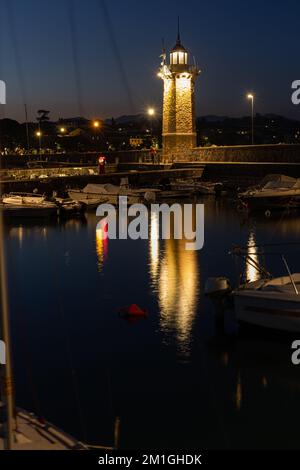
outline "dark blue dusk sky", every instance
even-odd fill
[[[51,118],[75,116],[83,113],[88,117],[98,117],[103,118],[132,113],[142,113],[150,105],[161,108],[162,83],[156,76],[161,50],[161,37],[165,38],[167,48],[173,46],[176,39],[177,15],[180,16],[182,42],[195,57],[203,72],[197,81],[197,115],[215,114],[235,116],[249,114],[249,103],[245,98],[245,93],[253,90],[256,95],[256,112],[282,114],[300,119],[300,108],[291,104],[291,82],[300,78],[300,0],[273,1],[269,0],[238,1],[202,0],[151,0],[105,0],[114,33],[108,27],[102,0],[0,0],[0,78],[7,83],[7,104],[0,115],[24,120],[23,103],[27,100],[30,118],[34,118],[37,109],[43,108],[51,110]],[[119,53],[122,63],[118,59]]]

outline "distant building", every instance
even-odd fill
[[[143,138],[137,137],[132,137],[129,139],[129,143],[131,147],[136,148],[142,146],[144,141]]]

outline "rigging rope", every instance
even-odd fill
[[[72,57],[74,72],[75,85],[77,96],[77,103],[79,115],[81,118],[85,115],[84,111],[83,98],[83,91],[81,73],[79,56],[78,35],[76,20],[74,0],[68,0],[67,4],[68,12],[69,24],[71,39]]]
[[[121,80],[126,92],[129,108],[131,113],[134,114],[135,108],[133,97],[130,86],[125,67],[123,62],[122,57],[115,34],[113,26],[107,5],[106,0],[99,0],[99,5],[101,9],[103,16],[104,24],[108,34],[110,42],[120,74]]]

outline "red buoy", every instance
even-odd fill
[[[130,305],[123,307],[119,310],[119,314],[121,317],[128,318],[146,318],[148,315],[148,313],[146,309],[144,309],[140,308],[137,304],[130,304]]]

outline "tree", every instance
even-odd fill
[[[50,111],[45,110],[41,109],[37,111],[38,116],[36,118],[40,125],[43,123],[48,122],[49,122],[50,118],[49,117]]]

